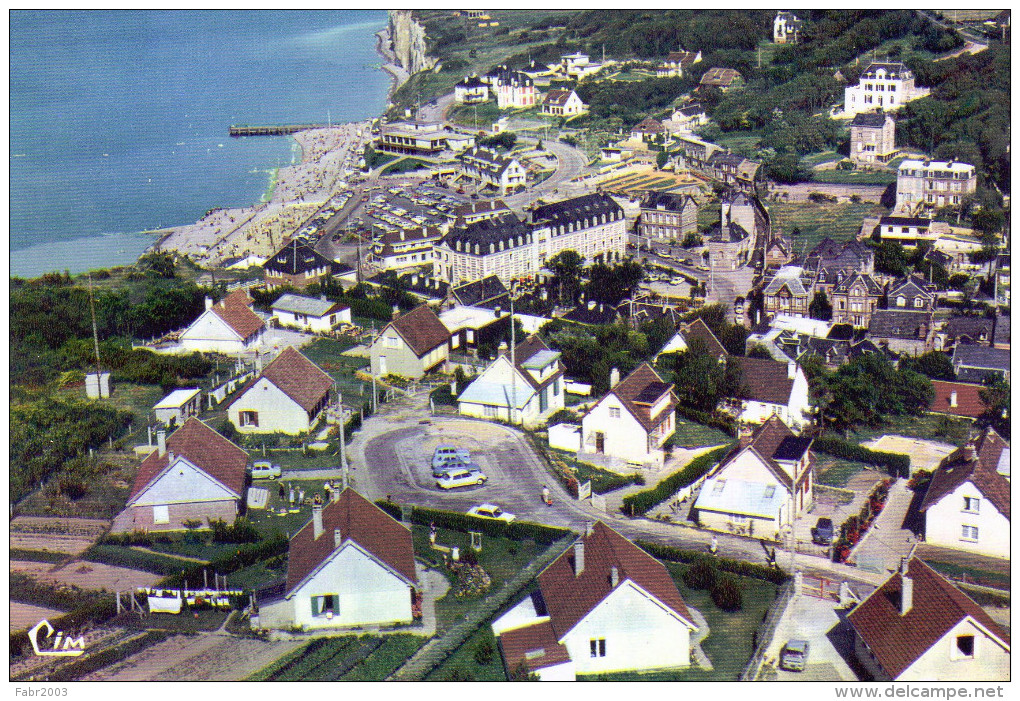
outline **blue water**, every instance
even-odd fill
[[[154,12],[94,11],[66,12],[11,11],[10,16],[10,224],[11,274],[25,276],[66,269],[75,272],[132,261],[151,239],[136,232],[194,222],[212,208],[254,204],[267,189],[273,168],[293,162],[295,142],[287,137],[229,138],[226,130],[233,123],[349,122],[376,116],[384,109],[390,80],[375,49],[375,33],[385,25],[386,11],[220,11]]]

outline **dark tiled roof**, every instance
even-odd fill
[[[553,372],[543,381],[536,380],[528,370],[523,367],[526,362],[540,352],[550,350],[547,344],[535,335],[531,335],[516,346],[514,355],[518,370],[535,390],[539,390],[549,385],[564,374],[562,364],[557,360],[557,370]]]
[[[623,218],[624,214],[622,207],[609,195],[596,193],[542,205],[535,208],[532,213],[534,223],[547,222],[553,226],[560,226],[569,224],[582,225],[585,219],[591,220],[604,214],[614,220]],[[588,226],[594,226],[593,220]]]
[[[973,418],[977,418],[985,412],[985,407],[980,398],[981,385],[937,380],[931,380],[935,393],[935,395],[928,409],[933,412]],[[956,406],[951,406],[951,394],[956,393]]]
[[[509,291],[498,276],[492,275],[482,279],[452,288],[452,293],[462,306],[486,306],[490,303],[501,303],[508,304],[509,298]]]
[[[749,234],[742,226],[734,222],[730,222],[724,227],[720,222],[716,222],[705,232],[708,239],[715,242],[732,243],[738,242],[746,239]]]
[[[679,109],[679,112],[685,116],[690,117],[700,115],[705,113],[705,108],[699,103],[694,103]]]
[[[522,245],[526,244],[532,235],[531,227],[518,219],[515,215],[510,214],[504,217],[478,221],[461,228],[456,228],[452,230],[444,237],[443,242],[455,250],[458,241],[469,248],[468,253],[473,253],[475,243],[479,246],[479,255],[489,255],[489,243],[495,245],[498,253],[500,241],[507,247],[514,247],[518,245],[518,241],[522,241]]]
[[[868,296],[881,296],[883,292],[881,285],[869,274],[855,272],[845,278],[833,288],[833,294],[847,294],[855,285],[862,286]]]
[[[645,361],[627,377],[610,390],[610,394],[614,394],[646,430],[650,431],[661,422],[661,418],[674,410],[677,402],[672,384],[665,383],[649,364]],[[649,415],[655,401],[667,393],[671,397],[664,409],[654,416]]]
[[[279,275],[296,275],[324,267],[330,272],[333,272],[334,262],[315,251],[310,245],[296,240],[286,245],[268,261],[263,266],[267,273],[271,273]]]
[[[452,210],[452,214],[458,218],[464,218],[482,215],[508,214],[512,212],[503,200],[497,199],[489,201],[474,201],[457,206]]]
[[[848,324],[833,324],[826,338],[829,340],[853,340],[854,332],[852,325]]]
[[[412,351],[420,358],[438,346],[447,342],[450,336],[449,331],[431,308],[424,304],[392,320],[389,325],[396,329]]]
[[[501,155],[489,149],[478,147],[474,147],[465,151],[458,156],[458,159],[467,164],[496,176],[499,176],[517,160],[515,159]]]
[[[944,329],[948,337],[952,339],[958,339],[964,336],[968,337],[977,342],[984,333],[986,341],[991,341],[994,324],[994,320],[979,316],[954,316],[949,318]]]
[[[857,113],[850,123],[850,127],[883,128],[887,119],[887,115],[883,113]]]
[[[557,640],[562,640],[578,622],[586,616],[613,591],[611,580],[611,569],[616,566],[620,583],[630,580],[656,598],[671,611],[693,625],[693,620],[673,580],[664,566],[631,542],[600,521],[593,526],[592,534],[580,538],[584,545],[584,568],[580,575],[575,575],[575,549],[570,548],[546,568],[537,578]]]
[[[735,362],[740,367],[742,374],[742,393],[746,399],[767,403],[787,405],[791,396],[794,380],[788,378],[788,364],[768,359],[760,359],[747,357],[733,356],[727,362]]]
[[[909,561],[907,574],[913,581],[912,608],[904,615],[900,615],[900,600],[903,574],[896,572],[880,587],[849,613],[848,620],[887,674],[894,679],[916,661],[963,619],[969,616],[1008,645],[1010,640],[1009,635],[982,610],[976,603],[915,556]]]
[[[565,320],[577,323],[591,325],[599,325],[612,323],[616,320],[617,314],[616,308],[610,305],[597,305],[590,309],[583,304],[576,307],[566,314],[561,317]]]
[[[931,218],[915,217],[893,216],[884,216],[880,218],[880,225],[927,227],[931,225]]]
[[[909,69],[901,62],[872,62],[861,74],[861,78],[875,78],[879,69],[885,69],[888,78],[907,77],[903,74],[910,74]]]
[[[958,488],[962,484],[970,480],[991,504],[1009,520],[1011,511],[1010,484],[1006,478],[997,472],[998,463],[1006,444],[994,430],[989,427],[973,442],[956,450],[945,458],[933,475],[926,494],[919,508],[924,511]],[[970,459],[969,454],[970,449],[974,449],[974,457]]]
[[[968,367],[972,368],[1001,370],[1008,371],[1010,367],[1010,350],[973,345],[959,345],[954,349],[953,362],[954,366]]]
[[[659,134],[664,132],[665,128],[662,123],[656,120],[651,117],[647,117],[635,126],[632,131],[648,134]]]
[[[682,334],[689,347],[691,340],[696,338],[702,340],[705,344],[710,355],[718,359],[727,355],[726,349],[707,325],[701,317],[683,326],[678,329]]]
[[[290,539],[286,592],[290,594],[336,551],[335,530],[340,532],[341,544],[350,539],[380,562],[411,584],[417,581],[411,532],[402,525],[351,488],[347,488],[341,493],[338,501],[326,503],[322,511],[323,533],[315,540],[311,520]]]
[[[777,480],[789,490],[793,490],[793,478],[776,460],[793,461],[798,459],[810,448],[811,439],[806,437],[802,438],[795,436],[782,420],[773,415],[760,426],[754,430],[747,446],[737,445],[720,463],[712,473],[716,475],[745,450],[752,450],[762,461]],[[809,472],[805,471],[799,476],[802,481]]]
[[[287,347],[270,363],[264,369],[261,376],[268,380],[307,411],[312,411],[333,386],[333,379],[313,362],[292,347]]]
[[[645,194],[641,204],[642,209],[654,210],[662,207],[665,211],[674,212],[681,212],[688,206],[692,205],[696,207],[696,202],[691,195],[679,193],[654,191],[650,191]]]
[[[567,102],[573,92],[572,90],[553,89],[548,92],[545,97],[545,104],[563,105]]]
[[[923,340],[926,336],[921,334],[922,328],[926,331],[931,329],[933,316],[931,311],[904,311],[891,309],[889,310],[877,310],[872,313],[870,320],[868,334],[873,338],[894,338]]]
[[[457,87],[468,88],[477,88],[486,86],[486,83],[482,81],[480,77],[476,75],[468,76],[456,84]]]
[[[993,343],[996,345],[1010,345],[1010,316],[1006,315],[1000,315],[996,317],[996,322],[994,330]]]
[[[742,77],[740,73],[734,69],[726,68],[719,68],[710,68],[702,77],[700,83],[703,85],[715,85],[723,87],[728,87],[737,79]]]
[[[245,482],[248,454],[198,419],[192,416],[178,429],[166,439],[167,454],[160,456],[155,451],[144,459],[138,469],[129,502],[145,489],[168,465],[169,453],[181,456],[240,496]]]

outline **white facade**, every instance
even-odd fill
[[[844,112],[849,116],[864,112],[869,112],[879,108],[885,111],[896,111],[905,103],[928,95],[930,91],[926,88],[917,87],[912,72],[902,64],[885,64],[873,63],[862,74],[857,85],[845,87]]]
[[[771,416],[776,414],[792,431],[798,432],[810,423],[812,411],[809,396],[809,386],[806,376],[801,368],[797,366],[795,372],[794,380],[789,399],[783,404],[751,400],[744,401],[739,420],[751,424],[762,424]]]
[[[343,628],[366,625],[388,625],[412,622],[412,587],[402,578],[352,541],[346,540],[325,562],[319,569],[287,598],[269,603],[259,610],[259,625],[263,628],[288,628],[295,625],[306,629]],[[324,605],[324,597],[332,598],[332,605]],[[334,538],[334,534],[326,532],[320,538]]]
[[[202,398],[200,388],[182,389],[175,390],[153,407],[153,412],[157,420],[168,426],[172,423],[181,426],[190,416],[197,416],[201,411]]]
[[[508,354],[498,358],[464,390],[459,401],[459,413],[466,416],[520,423],[527,428],[536,427],[565,406],[564,378],[560,377],[537,392],[522,374],[531,370],[516,371],[512,368]],[[540,383],[552,376],[559,368],[558,361],[553,361],[543,372],[534,374],[535,379]],[[511,419],[510,407],[514,404],[514,395],[516,395],[516,405]]]
[[[675,414],[670,410],[661,430],[657,433],[649,433],[614,394],[610,393],[596,404],[582,420],[582,452],[603,454],[635,463],[661,462],[663,458],[662,444],[675,432]],[[662,411],[653,407],[652,416],[659,417]]]
[[[627,579],[570,630],[561,640],[574,663],[577,674],[594,674],[617,671],[643,671],[690,666],[690,634],[692,626],[650,594]]]
[[[925,513],[925,541],[930,544],[979,554],[1009,559],[1010,555],[1010,522],[977,488],[971,481],[967,481],[935,503],[929,506]]]
[[[273,317],[280,326],[299,328],[306,331],[324,333],[329,332],[341,323],[351,324],[351,312],[349,308],[343,308],[324,316],[318,316],[291,311],[277,309],[273,309]]]
[[[922,208],[937,208],[959,206],[967,195],[972,194],[976,191],[977,179],[975,166],[966,163],[909,159],[900,163],[897,174],[896,208],[910,211]]]
[[[227,355],[236,355],[250,350],[260,343],[262,335],[262,331],[254,335],[247,342],[211,309],[207,309],[181,334],[180,344],[184,352],[220,353]]]
[[[590,226],[547,226],[535,229],[534,238],[538,263],[542,265],[548,260],[566,250],[573,250],[580,254],[588,263],[593,262],[596,256],[602,256],[607,260],[620,260],[625,256],[627,237],[625,216],[612,220],[606,214],[591,221]]]
[[[228,408],[228,417],[239,432],[248,434],[261,433],[281,433],[295,435],[309,431],[313,426],[306,411],[274,384],[264,377],[260,377],[255,383],[234,400]]]
[[[542,107],[542,112],[548,114],[558,116],[571,116],[578,115],[587,110],[587,106],[572,89],[564,101],[550,102],[547,95],[547,100]]]
[[[176,456],[167,468],[128,504],[135,507],[150,506],[157,510],[162,506],[172,504],[225,501],[239,499],[238,495],[197,467],[182,456]],[[158,525],[160,521],[158,516],[154,520]]]

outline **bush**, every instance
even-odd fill
[[[699,561],[694,564],[684,573],[683,578],[684,584],[691,589],[702,589],[709,590],[714,589],[719,578],[718,571],[711,562]]]
[[[735,579],[727,576],[728,577],[720,577],[711,591],[711,596],[715,604],[721,609],[728,612],[739,611],[742,607],[742,594],[739,586]]]
[[[210,520],[209,524],[213,534],[213,542],[222,543],[256,543],[260,538],[259,532],[249,520],[243,517],[238,517],[233,524],[227,525],[225,521],[221,519]]]
[[[495,651],[491,643],[485,642],[476,647],[474,654],[474,661],[481,666],[487,665],[494,659]]]
[[[831,436],[822,436],[814,440],[812,447],[815,451],[853,461],[874,464],[885,468],[892,477],[909,476],[910,457],[906,455],[872,450],[865,447]]]
[[[713,556],[703,552],[678,548],[640,540],[634,540],[635,544],[657,559],[690,564],[704,563],[714,567],[723,572],[759,579],[781,585],[789,579],[789,575],[782,570],[755,563]]]
[[[660,482],[654,487],[629,496],[624,499],[622,509],[625,513],[635,516],[642,515],[659,504],[668,499],[682,488],[695,482],[723,457],[733,446],[728,445],[697,457],[686,466]]]

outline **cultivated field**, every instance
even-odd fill
[[[158,574],[93,562],[77,561],[57,567],[50,563],[22,561],[10,561],[10,571],[27,574],[42,582],[57,584],[72,585],[85,589],[113,591],[124,591],[141,587],[150,587],[164,577]]]
[[[43,619],[53,618],[62,615],[64,612],[55,609],[17,602],[10,602],[9,608],[10,614],[10,632],[14,632],[20,630],[27,630]]]

